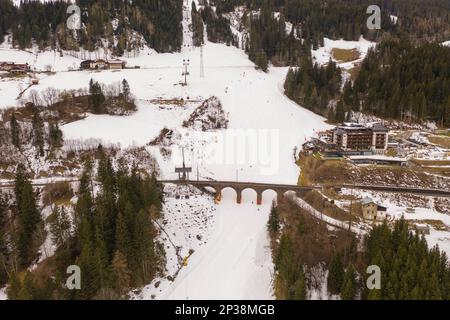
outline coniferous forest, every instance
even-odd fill
[[[284,204],[280,207],[273,207],[267,229],[278,241],[273,240],[272,244],[276,274],[275,283],[276,298],[283,299],[305,300],[309,298],[308,292],[321,289],[317,287],[318,270],[325,268],[328,270],[323,279],[327,285],[328,295],[339,295],[342,300],[365,299],[371,300],[438,299],[450,299],[450,267],[447,260],[447,256],[436,247],[429,249],[423,236],[410,230],[408,222],[402,219],[389,226],[385,223],[372,229],[365,237],[361,246],[352,234],[344,230],[330,232],[323,222],[319,222],[308,214],[291,205]],[[370,275],[367,271],[367,266],[377,265],[381,272],[380,289],[369,290],[366,284],[367,279]],[[282,224],[286,227],[282,230],[278,227]]]
[[[433,121],[444,127],[450,125],[450,48],[434,43],[414,45],[407,39],[401,38],[382,41],[374,50],[370,50],[362,64],[355,81],[347,80],[341,91],[341,74],[335,63],[331,61],[325,66],[319,66],[308,63],[302,63],[299,68],[290,68],[285,81],[285,92],[288,97],[305,107],[325,116],[330,120],[340,122],[345,121],[349,111],[359,111],[390,119],[398,119],[409,122]],[[337,101],[335,108],[330,108],[328,103],[332,100]]]
[[[344,91],[346,106],[359,111],[360,106],[363,111],[387,118],[393,118],[417,122],[425,120],[432,120],[443,126],[450,126],[450,48],[431,43],[413,45],[410,41],[402,39],[398,41],[394,40],[381,42],[375,50],[369,52],[352,87],[347,85]]]
[[[320,66],[316,63],[313,65],[310,58],[306,57],[302,60],[299,68],[290,68],[287,75],[284,86],[286,95],[291,99],[311,110],[320,114],[326,114],[329,102],[340,95],[341,71],[336,65],[336,63],[330,60],[326,66]],[[331,118],[335,117],[334,113],[327,116]],[[335,112],[339,112],[338,107]]]
[[[17,169],[14,188],[15,202],[8,205],[3,198],[0,204],[0,284],[8,283],[7,292],[9,299],[121,299],[131,288],[146,285],[163,268],[164,254],[162,249],[155,241],[156,231],[152,220],[160,217],[162,198],[160,188],[152,177],[145,178],[134,168],[122,167],[114,171],[109,157],[100,147],[95,159],[87,158],[80,180],[76,203],[72,213],[68,207],[55,205],[47,220],[52,236],[52,242],[56,249],[54,256],[38,266],[32,273],[26,270],[37,260],[39,247],[45,235],[42,218],[39,210],[38,195],[33,189],[23,166],[19,165]],[[66,268],[71,265],[78,265],[83,275],[82,290],[69,290],[65,287],[67,276]],[[94,163],[98,166],[97,173],[93,171]]]
[[[81,48],[92,51],[101,46],[102,40],[107,38],[109,49],[121,56],[124,52],[139,48],[143,43],[134,37],[136,32],[142,35],[146,43],[159,52],[172,52],[180,49],[182,38],[181,29],[182,7],[181,1],[175,0],[134,0],[131,5],[128,1],[116,0],[95,0],[80,0],[76,2],[81,7],[83,28],[74,33],[66,28],[67,12],[67,4],[63,2],[44,2],[24,0],[19,8],[14,6],[11,0],[0,0],[0,42],[3,42],[5,32],[11,31],[14,44],[21,49],[30,48],[34,42],[42,49],[49,47],[56,49],[69,50],[77,50]]]

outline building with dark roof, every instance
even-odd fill
[[[92,60],[85,60],[80,63],[80,69],[84,70],[93,68],[94,61]]]
[[[331,142],[337,146],[340,149],[344,151],[372,151],[376,153],[383,153],[387,150],[389,129],[379,123],[371,125],[363,125],[350,123],[352,124],[346,124],[337,127],[331,130]]]

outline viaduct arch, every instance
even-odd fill
[[[166,181],[158,181],[161,183],[170,183],[180,185],[184,184],[184,185],[188,184],[200,189],[208,188],[208,187],[213,189],[215,193],[215,201],[220,203],[222,196],[222,191],[227,188],[233,189],[236,193],[236,201],[238,204],[242,203],[242,194],[244,190],[250,189],[255,191],[257,195],[256,201],[258,205],[262,204],[263,193],[270,190],[274,191],[276,193],[278,203],[284,196],[289,191],[295,192],[299,196],[308,191],[320,188],[318,187],[308,187],[288,185],[261,183],[243,182],[219,181],[208,181],[168,180]]]

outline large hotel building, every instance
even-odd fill
[[[368,126],[356,124],[346,124],[337,127],[330,131],[331,134],[330,141],[343,151],[372,151],[376,153],[383,153],[387,150],[388,144],[388,128],[376,122],[375,124]]]

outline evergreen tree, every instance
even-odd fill
[[[122,92],[124,99],[125,103],[129,103],[130,99],[130,87],[128,81],[125,79],[123,79],[122,82]]]
[[[7,262],[7,258],[9,254],[9,250],[7,245],[6,230],[6,225],[7,217],[6,206],[0,198],[0,266],[4,266],[0,268],[0,287],[7,281],[8,275]]]
[[[39,113],[40,112],[36,110],[34,114],[32,119],[33,135],[33,140],[34,146],[38,149],[38,153],[40,157],[44,156],[44,146],[45,142],[44,137],[44,123],[42,118]]]
[[[194,35],[197,44],[203,43],[203,38],[199,39],[202,33],[200,30],[201,24],[203,23],[206,24],[207,37],[209,41],[216,43],[220,42],[225,43],[228,45],[235,43],[236,45],[236,39],[235,39],[231,30],[229,20],[222,15],[218,15],[207,2],[201,12],[202,23],[197,16],[195,19],[196,31]]]
[[[203,19],[201,13],[197,12],[195,2],[192,2],[192,9],[191,13],[192,19],[193,43],[195,47],[201,46],[204,42],[204,26]]]
[[[90,108],[94,114],[100,114],[104,112],[104,106],[105,98],[100,84],[92,79],[91,78],[89,85],[89,104]]]
[[[335,120],[340,123],[343,123],[345,120],[345,116],[344,105],[342,101],[341,100],[337,103],[336,107],[336,111]]]
[[[113,270],[115,281],[115,286],[120,295],[125,294],[129,289],[131,285],[131,277],[126,258],[120,251],[116,251],[112,262]]]
[[[293,299],[296,300],[306,300],[307,296],[307,290],[305,274],[303,271],[303,268],[301,268],[299,276],[295,284],[295,289]]]
[[[13,300],[18,300],[20,296],[21,286],[21,282],[17,273],[13,272],[10,276],[8,286],[6,290],[6,293],[8,297],[8,299]]]
[[[340,253],[335,253],[332,257],[328,269],[327,285],[328,291],[332,294],[339,294],[344,281],[344,269],[342,263],[342,257]]]
[[[38,225],[41,221],[41,217],[37,207],[35,195],[31,183],[26,176],[24,165],[19,164],[16,171],[15,188],[16,204],[18,215],[19,224],[17,241],[16,245],[19,253],[20,266],[25,267],[29,265],[36,255],[37,247],[33,242]]]
[[[297,270],[295,264],[291,260],[293,256],[293,252],[292,241],[287,234],[283,234],[281,237],[279,246],[275,262],[279,277],[279,282],[282,289],[283,287],[283,292],[289,292],[296,279],[295,280]]]
[[[60,209],[56,206],[55,206],[52,213],[49,217],[50,229],[52,236],[52,240],[53,244],[57,247],[61,247],[69,240],[70,234],[70,230],[71,224],[64,207]]]
[[[349,104],[355,110],[362,106],[363,111],[387,118],[394,118],[406,121],[421,122],[427,120],[432,120],[445,126],[449,123],[446,108],[450,94],[449,88],[450,74],[447,58],[450,54],[450,48],[430,43],[416,45],[404,38],[381,41],[375,49],[369,51],[361,66],[352,89],[347,84],[344,91],[344,101]]]
[[[353,266],[350,264],[347,269],[345,273],[345,278],[344,276],[342,287],[340,291],[341,291],[341,296],[342,300],[352,300],[355,298],[356,292],[356,285],[355,272]]]
[[[62,146],[63,138],[63,134],[59,127],[57,122],[53,123],[50,123],[49,125],[48,144],[53,147],[55,148],[60,147]]]
[[[313,64],[309,56],[300,58],[300,68],[291,68],[288,72],[284,85],[285,93],[288,97],[303,106],[318,113],[328,117],[330,120],[336,117],[330,112],[329,103],[338,97],[340,93],[341,72],[336,63],[330,60],[327,66],[319,66],[317,63]]]
[[[127,224],[127,220],[125,219],[131,219],[131,214],[132,209],[131,208],[131,204],[127,203],[126,211],[130,213],[126,216],[121,212],[119,212],[116,224],[116,234],[115,247],[118,251],[126,253],[129,253],[131,248],[130,247],[129,230]]]
[[[20,143],[21,145],[20,138],[20,126],[17,121],[14,113],[12,113],[10,123],[12,141],[12,143],[16,148],[20,148]]]
[[[18,300],[31,300],[35,299],[36,293],[36,286],[34,277],[32,273],[30,272],[26,272],[21,288],[19,292]]]
[[[268,68],[268,62],[267,58],[266,53],[261,51],[256,54],[256,59],[255,64],[258,65],[256,66],[262,70],[262,71],[267,72]]]
[[[274,203],[273,202],[271,209],[271,211],[269,217],[268,224],[267,224],[269,232],[278,232],[279,228],[279,220],[278,216],[277,209]]]

